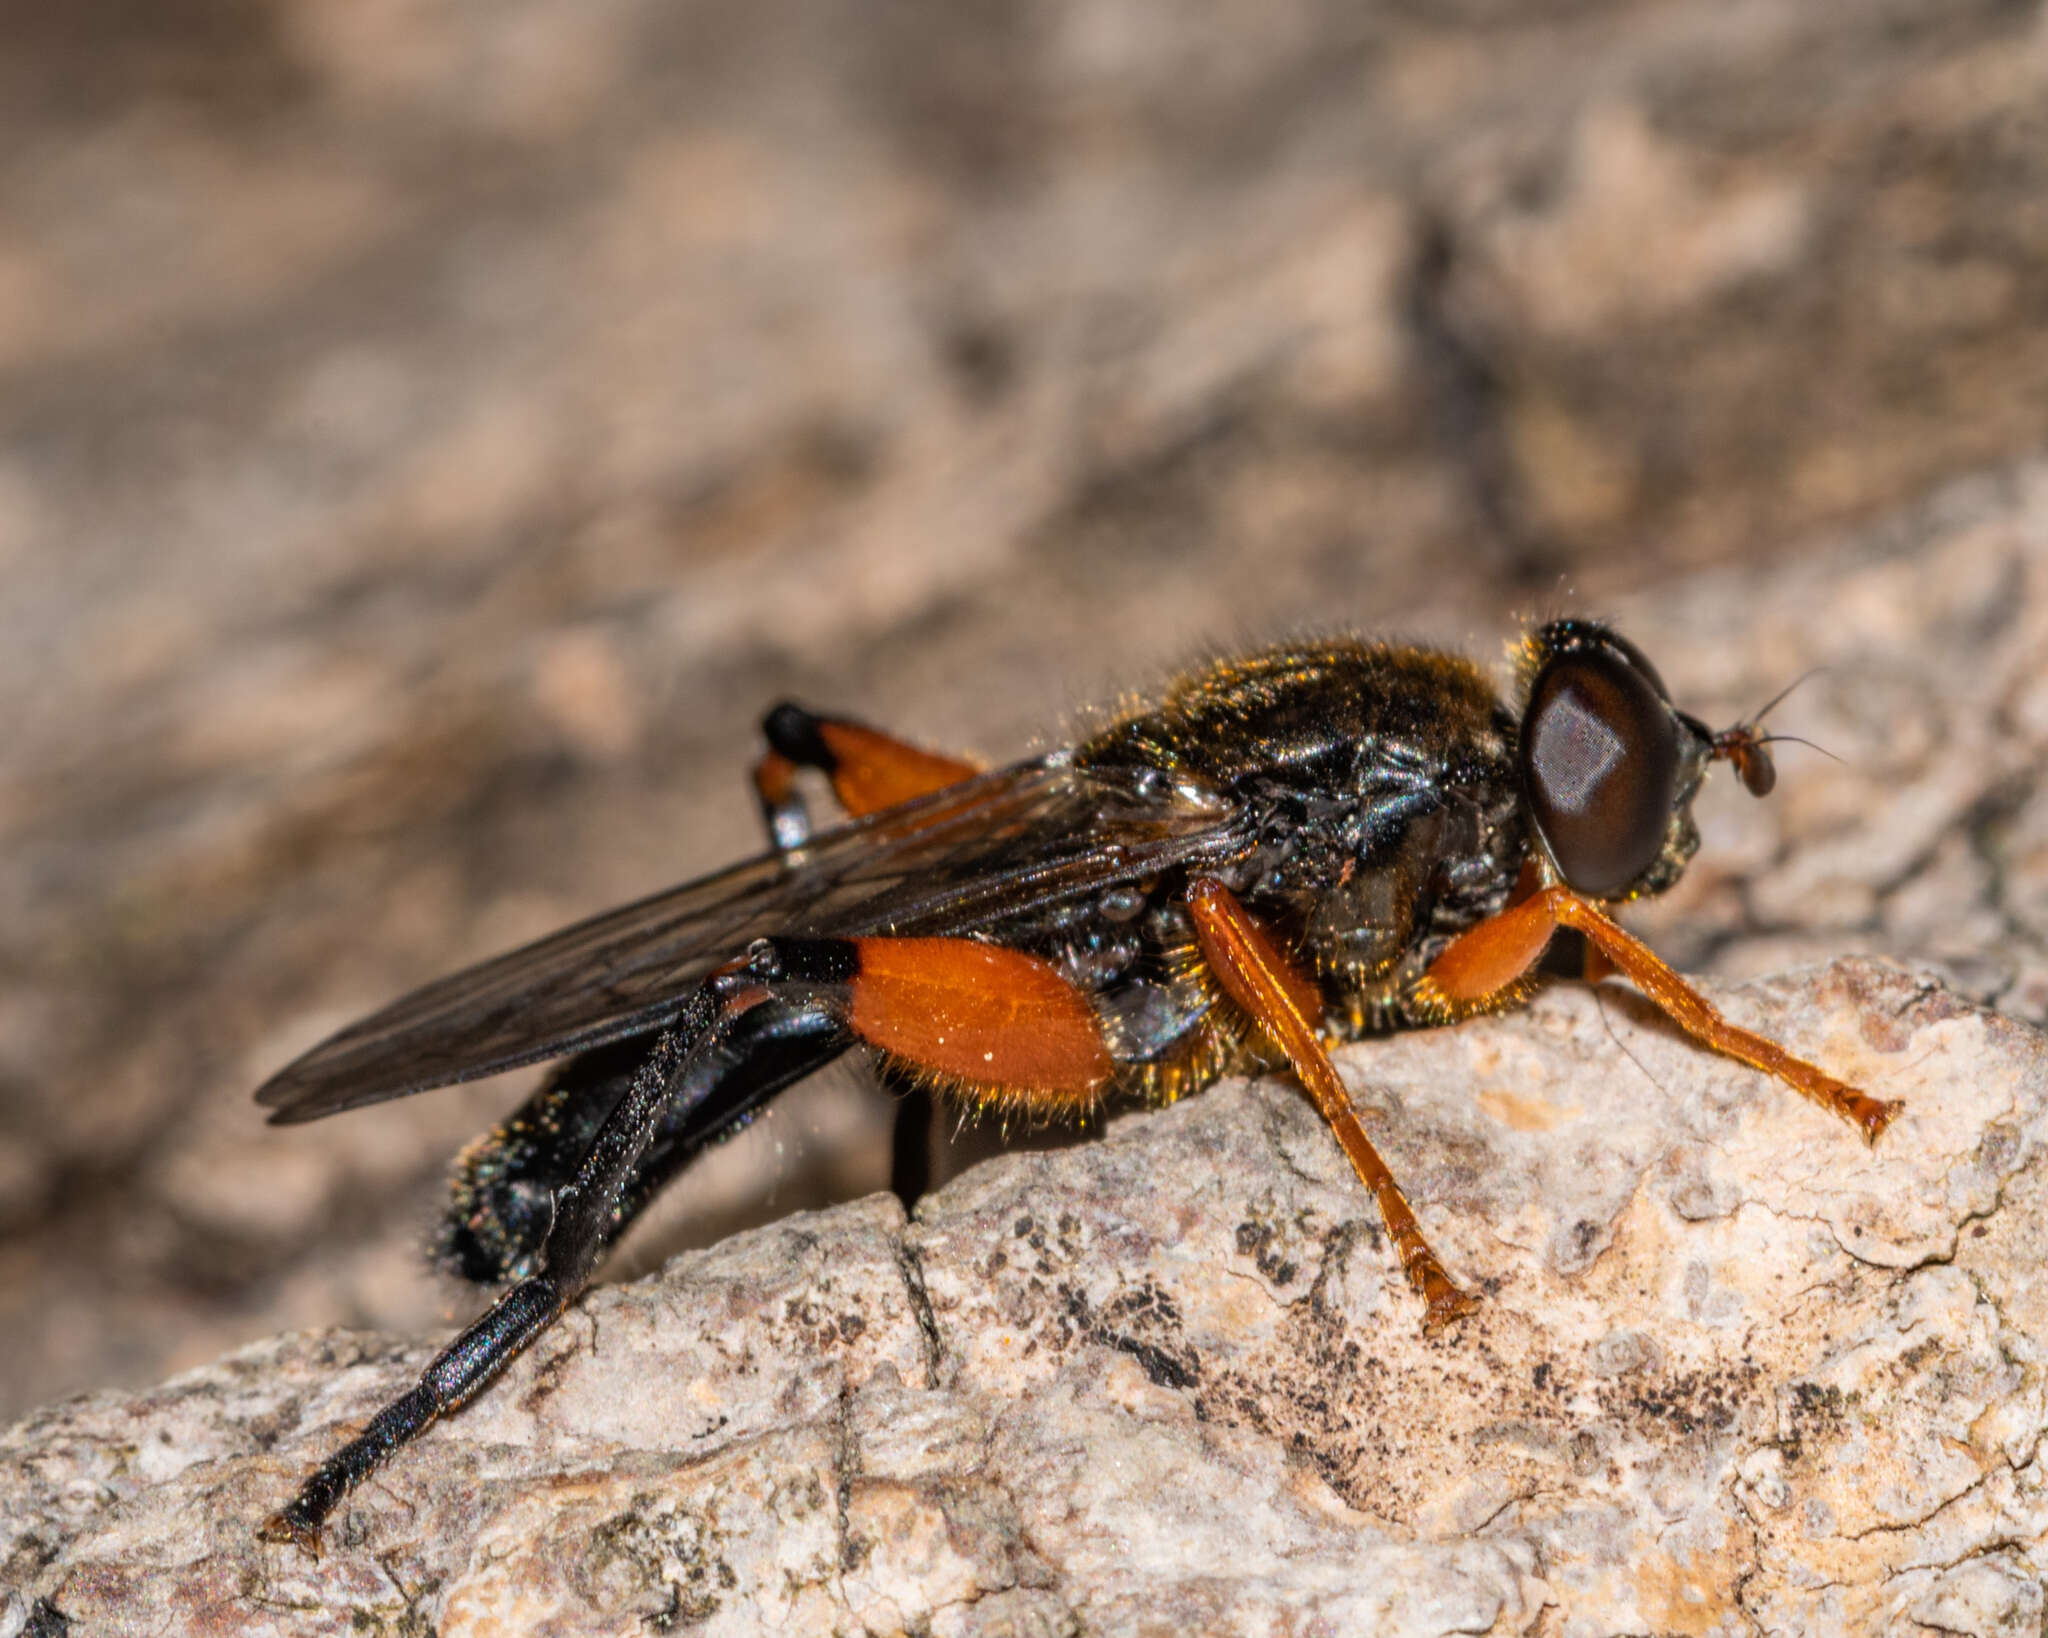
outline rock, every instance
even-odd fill
[[[81,1388],[142,1384],[294,1324],[424,1329],[448,1299],[409,1271],[449,1153],[492,1115],[493,1092],[453,1093],[296,1137],[254,1129],[244,1093],[327,1027],[518,938],[723,864],[759,843],[743,772],[761,710],[788,693],[998,758],[1209,644],[1334,622],[1491,648],[1518,612],[1552,598],[1635,613],[1715,637],[1684,681],[1746,711],[1816,660],[1853,660],[1844,693],[1913,717],[1896,652],[1973,653],[1974,637],[1926,631],[1943,599],[1787,598],[1780,571],[1867,558],[1903,509],[2037,449],[2048,360],[2048,146],[2039,139],[2048,36],[2026,0],[1551,0],[1287,0],[1202,6],[1027,0],[513,0],[497,5],[347,0],[13,6],[0,71],[0,1356],[0,1417]],[[710,1242],[773,1190],[778,1211],[862,1193],[886,1176],[886,1102],[836,1095],[827,1123],[869,1134],[803,1148],[807,1119],[784,1119],[629,1256]],[[1727,887],[1688,913],[1685,954],[1745,976],[1880,940],[1842,935],[1882,889],[1839,852],[1818,884],[1771,883],[1750,917]],[[1885,944],[2048,1011],[2028,922],[1933,927],[1920,897]],[[1893,808],[1789,761],[1777,813],[1824,789],[1866,837]],[[1674,574],[1734,562],[1709,597]],[[1969,903],[1983,850],[1950,861]],[[1974,784],[1959,758],[1934,813]],[[2038,762],[2039,724],[2006,741]]]
[[[1698,1050],[1622,986],[1551,988],[1522,1013],[1346,1049],[1339,1062],[1440,1252],[1484,1302],[1446,1336],[1425,1338],[1364,1191],[1292,1082],[1226,1083],[1170,1109],[1113,1120],[1099,1143],[989,1162],[928,1199],[910,1223],[887,1196],[777,1222],[585,1298],[476,1404],[436,1429],[349,1500],[317,1561],[254,1535],[307,1468],[416,1372],[430,1347],[327,1332],[270,1341],[138,1395],[94,1394],[36,1413],[0,1440],[0,1634],[16,1638],[35,1609],[61,1611],[77,1631],[607,1633],[623,1630],[980,1634],[1609,1632],[2038,1633],[2048,1552],[2042,1340],[2048,1333],[2048,1040],[1909,969],[1852,959],[1714,992],[1729,1013],[1908,1109],[1876,1147],[1762,1076]]]
[[[1858,952],[1895,956],[2020,1022],[2048,1023],[2048,471],[2037,458],[2047,305],[2038,6],[1748,3],[1199,8],[768,4],[439,7],[198,0],[170,8],[24,7],[0,66],[0,572],[0,1416],[84,1386],[147,1383],[251,1338],[316,1323],[426,1337],[447,1318],[415,1255],[449,1153],[517,1089],[463,1088],[289,1134],[257,1127],[245,1091],[298,1048],[413,982],[756,845],[742,774],[759,710],[787,691],[998,757],[1200,644],[1316,621],[1491,647],[1532,599],[1616,613],[1694,710],[1725,723],[1825,663],[1770,719],[1846,760],[1785,749],[1775,797],[1710,792],[1700,861],[1635,924],[1683,966],[1733,982]],[[1180,1329],[1138,1315],[1148,1263],[1078,1209],[1093,1276],[1058,1337],[1012,1269],[959,1270],[928,1245],[941,1368],[916,1364],[880,1253],[945,1235],[997,1183],[1093,1198],[1116,1147],[1232,1116],[1295,1129],[1294,1093],[1230,1088],[1075,1158],[1018,1161],[935,1202],[919,1226],[835,1215],[847,1260],[819,1271],[769,1230],[645,1284],[596,1294],[509,1384],[359,1499],[362,1553],[308,1571],[252,1549],[244,1525],[422,1354],[356,1340],[262,1345],[170,1388],[32,1413],[4,1455],[0,1636],[122,1626],[123,1587],[293,1628],[356,1587],[363,1620],[401,1630],[482,1608],[485,1531],[520,1586],[576,1564],[586,1608],[747,1619],[764,1541],[840,1564],[829,1595],[876,1629],[925,1599],[934,1631],[1110,1626],[1151,1598],[1203,1630],[1257,1621],[1259,1577],[1315,1576],[1349,1542],[1336,1598],[1399,1585],[1414,1607],[1334,1625],[1485,1624],[1649,1600],[1608,1625],[1713,1631],[1732,1587],[1766,1624],[2038,1628],[2021,1400],[1926,1442],[1896,1402],[1991,1400],[1962,1342],[1860,1390],[1883,1350],[1800,1330],[1900,1285],[2012,1258],[2032,1151],[1947,1265],[1831,1273],[1761,1337],[1803,1348],[1715,1433],[1667,1377],[1728,1369],[1725,1314],[1775,1313],[1720,1253],[1775,1160],[1630,1128],[1562,1158],[1585,1113],[1516,1151],[1532,1196],[1490,1202],[1439,1104],[1504,1127],[1595,1102],[1547,1091],[1544,1033],[1583,1002],[1561,992],[1531,1015],[1351,1059],[1453,1263],[1506,1282],[1447,1353],[1421,1347],[1341,1170],[1295,1230],[1291,1170],[1209,1240],[1273,1298],[1223,1327],[1194,1270],[1153,1271]],[[736,1469],[717,1507],[654,1435],[548,1420],[639,1303],[702,1336],[695,1274],[763,1257],[743,1330],[869,1268],[868,1342],[823,1333],[807,1367],[845,1403],[846,1522]],[[820,1080],[702,1167],[621,1264],[880,1181],[889,1103]],[[1668,1344],[1611,1272],[1642,1251],[1660,1213],[1704,1285]],[[1637,1085],[1607,1023],[1686,1108],[1708,1094],[1611,990],[1590,1062]],[[2007,1451],[1921,1531],[1913,1461]],[[821,1412],[796,1390],[752,1445],[707,1438],[706,1464],[818,1442]],[[1939,1245],[1939,1218],[1835,1215],[1857,1249]],[[1124,1557],[1082,1537],[1158,1470],[1189,1476],[1130,1512]],[[1898,1164],[1918,1112],[1872,1161],[1817,1135],[1813,1176]],[[1466,1401],[1498,1407],[1485,1463],[1451,1461]],[[1528,1348],[1553,1348],[1563,1411],[1536,1419]],[[1030,1463],[1060,1428],[1101,1440],[1104,1462]],[[1750,1144],[1812,1129],[1809,1113],[1766,1098]],[[1413,1050],[1456,1060],[1405,1103],[1394,1069]],[[1536,1591],[1474,1613],[1442,1589],[1516,1580]],[[1499,1497],[1504,1505],[1455,1580],[1439,1558]],[[1701,1515],[1669,1465],[1733,1475]],[[2029,1374],[2027,1299],[2006,1296],[2010,1358]],[[1158,1581],[1213,1565],[1207,1614]],[[1922,1303],[1913,1338],[1950,1339],[1962,1312]],[[1966,1218],[2000,1158],[1954,1167]],[[963,1361],[1004,1333],[1037,1340],[1021,1361]],[[604,1486],[645,1468],[645,1518]],[[2012,1055],[2026,1034],[1965,1013]],[[1357,1343],[1350,1377],[1315,1351]]]

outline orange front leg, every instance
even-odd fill
[[[1190,883],[1187,900],[1203,955],[1227,992],[1278,1045],[1343,1147],[1360,1178],[1374,1194],[1407,1278],[1426,1301],[1425,1330],[1435,1331],[1471,1308],[1474,1300],[1457,1287],[1426,1240],[1412,1210],[1386,1164],[1362,1128],[1345,1087],[1317,1037],[1313,1022],[1320,1016],[1320,997],[1222,883],[1207,878]]]
[[[1518,981],[1539,958],[1557,927],[1572,927],[1674,1021],[1702,1044],[1779,1078],[1807,1098],[1854,1124],[1872,1143],[1901,1109],[1900,1102],[1876,1099],[1836,1079],[1765,1038],[1735,1026],[1641,942],[1620,928],[1597,904],[1560,884],[1543,889],[1461,935],[1429,966],[1418,994],[1425,1002],[1435,996],[1450,1004],[1481,1002]]]

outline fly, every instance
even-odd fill
[[[952,1100],[1038,1119],[1085,1116],[1114,1095],[1165,1103],[1233,1072],[1288,1068],[1298,1077],[1375,1200],[1429,1331],[1448,1325],[1473,1304],[1444,1267],[1358,1117],[1326,1050],[1332,1040],[1453,1022],[1523,1001],[1555,931],[1570,927],[1701,1044],[1773,1075],[1874,1140],[1899,1111],[1731,1023],[1609,915],[1609,906],[1669,889],[1699,845],[1690,807],[1712,763],[1725,760],[1759,797],[1775,778],[1758,717],[1717,734],[1677,707],[1647,657],[1608,626],[1571,618],[1533,627],[1520,641],[1512,705],[1462,656],[1345,638],[1287,645],[1210,664],[1076,746],[991,772],[905,744],[858,723],[783,704],[768,715],[754,783],[773,848],[764,855],[585,922],[414,992],[315,1047],[258,1091],[274,1122],[294,1123],[555,1057],[568,1059],[507,1121],[463,1151],[436,1249],[447,1268],[504,1293],[264,1525],[264,1536],[317,1553],[322,1526],[345,1495],[400,1448],[478,1393],[582,1292],[605,1250],[667,1182],[786,1087],[856,1046]],[[805,769],[826,776],[848,822],[817,831],[798,785]]]

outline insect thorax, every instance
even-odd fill
[[[1514,765],[1514,720],[1470,661],[1435,651],[1340,641],[1286,647],[1216,665],[1179,681],[1158,707],[1124,718],[1077,749],[1076,762],[1097,769],[1148,769],[1215,789],[1237,809],[1250,841],[1240,856],[1212,870],[1318,975],[1332,1025],[1351,1033],[1410,1023],[1400,1003],[1409,981],[1450,938],[1503,906],[1529,846]],[[1139,897],[1122,888],[1027,937],[1095,997],[1117,1058],[1141,1066],[1133,1084],[1146,1091],[1181,1091],[1257,1052],[1217,1023],[1216,997],[1179,898],[1185,882],[1161,880]]]

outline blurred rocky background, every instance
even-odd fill
[[[2042,512],[2001,489],[2048,427],[2048,15],[2036,1],[1770,0],[1295,0],[1162,6],[1123,0],[173,0],[156,6],[0,4],[0,1416],[80,1387],[140,1383],[290,1325],[434,1329],[467,1300],[417,1260],[448,1155],[526,1083],[462,1088],[288,1132],[263,1127],[247,1093],[296,1050],[416,981],[757,846],[745,774],[760,709],[787,694],[998,759],[1060,734],[1071,713],[1210,645],[1341,623],[1492,648],[1526,610],[1641,608],[1686,699],[1726,721],[1829,652],[1841,541],[1856,539],[1859,643],[1944,627],[1957,660],[2042,583],[2016,545],[1916,565],[1916,540]],[[1733,843],[1652,932],[1702,969],[1861,949],[1938,957],[1972,993],[2042,1021],[2041,934],[2002,900],[2012,835],[2048,836],[2024,758],[1999,761],[2002,703],[1957,742],[1925,698],[1941,677],[1869,659],[1787,703],[1787,724],[1864,753],[1862,783],[1788,750],[1780,794],[1708,834]],[[792,1093],[624,1249],[623,1265],[885,1180],[889,1102],[847,1074]],[[1822,871],[1783,869],[1779,831],[1866,827],[1909,763],[1946,793]]]

